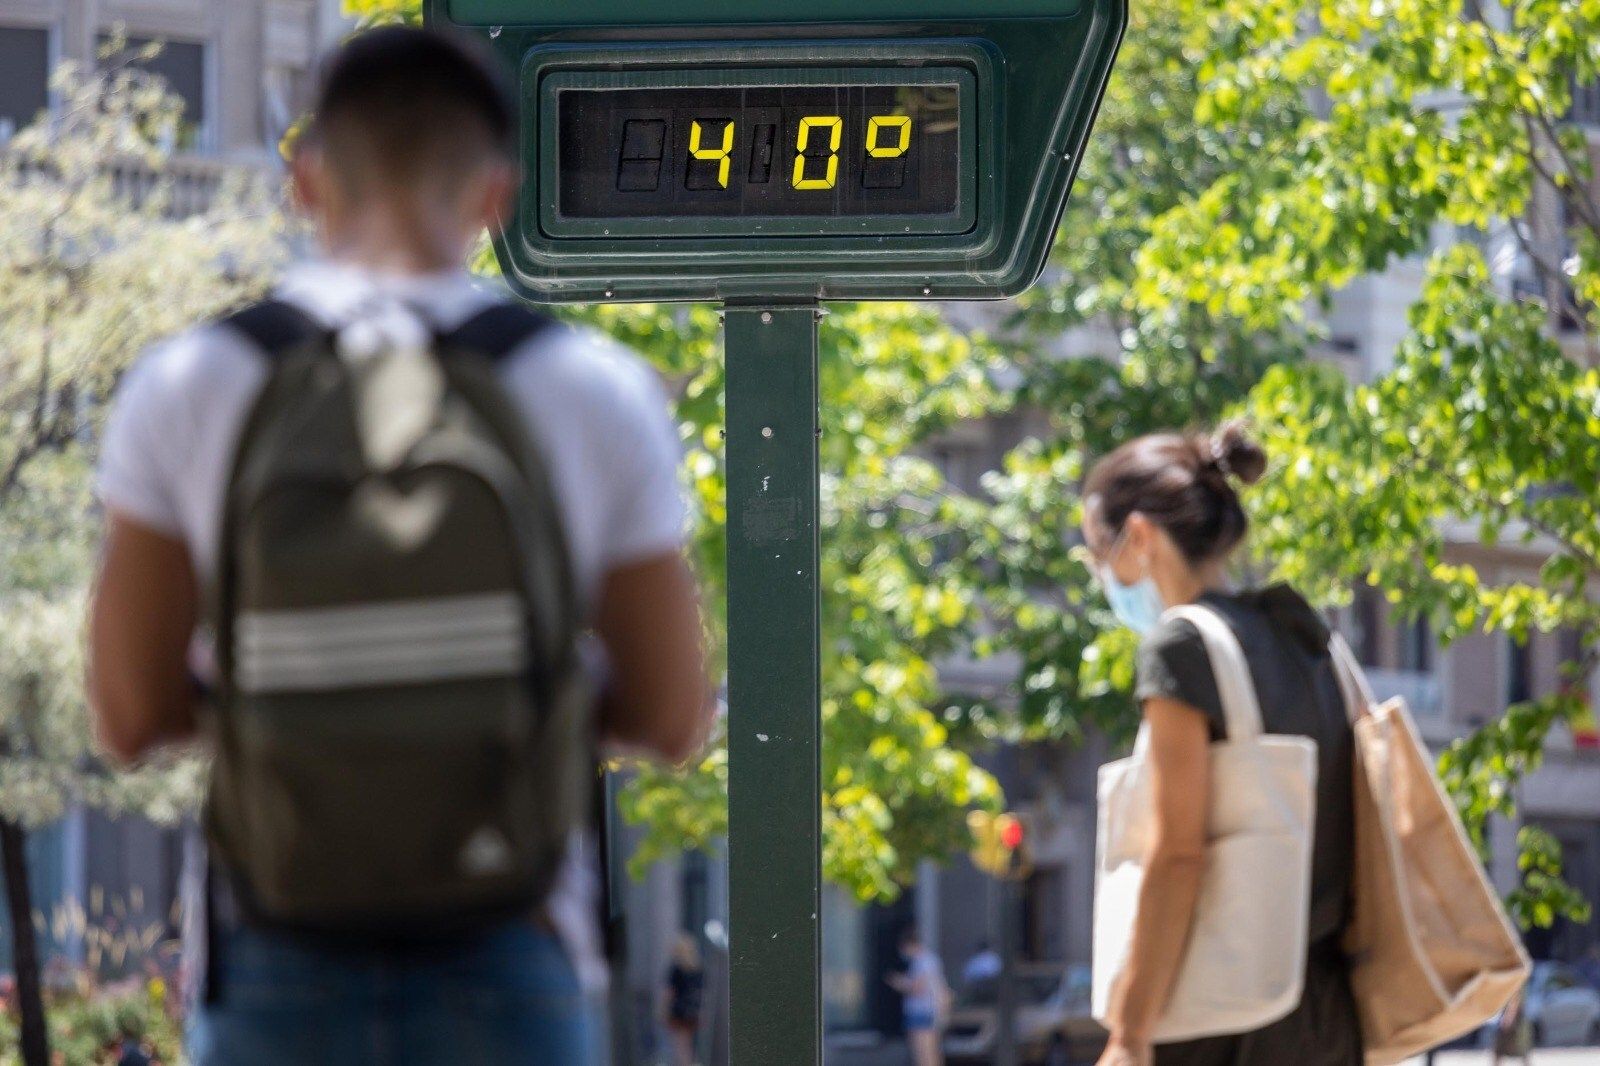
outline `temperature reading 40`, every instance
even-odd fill
[[[559,93],[559,205],[562,218],[640,218],[948,215],[957,212],[961,159],[959,86],[935,83],[912,85],[830,85],[676,88],[653,90],[573,89]]]
[[[800,118],[790,185],[797,190],[833,189],[837,183],[843,124],[842,116],[807,116]],[[690,124],[689,154],[694,160],[715,165],[715,187],[728,189],[737,122],[733,120],[693,119]],[[864,149],[866,156],[876,159],[899,159],[909,150],[912,118],[905,115],[872,116],[867,124]],[[771,154],[770,140],[758,140],[752,150]],[[705,187],[703,183],[696,185],[692,166],[689,188]],[[767,163],[758,172],[767,176]]]

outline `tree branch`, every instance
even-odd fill
[[[41,436],[35,435],[23,443],[18,449],[0,477],[0,501],[2,503],[19,481],[22,472],[27,463],[43,451],[45,447],[45,441]]]
[[[1518,220],[1509,220],[1509,226],[1521,249],[1533,265],[1547,291],[1554,290],[1561,310],[1580,323],[1587,321],[1588,313],[1577,302],[1566,282],[1567,274],[1557,266],[1551,264],[1535,248],[1530,238],[1524,233]]]
[[[1583,224],[1600,236],[1600,208],[1584,189],[1584,169],[1572,158],[1548,114],[1537,102],[1532,113],[1561,158],[1566,174],[1571,180],[1564,185],[1551,180],[1557,191],[1577,207]],[[1530,153],[1536,156],[1537,150],[1533,143],[1530,129]],[[1524,122],[1528,121],[1529,112],[1523,112]]]
[[[1582,222],[1600,239],[1600,205],[1583,186],[1584,169],[1568,152],[1551,116],[1539,102],[1535,101],[1532,111],[1518,109],[1529,141],[1528,150],[1529,161],[1540,174],[1545,177],[1563,198],[1576,208]],[[1465,21],[1475,20],[1485,28],[1485,42],[1492,53],[1501,63],[1514,62],[1519,68],[1525,65],[1525,57],[1509,58],[1501,47],[1493,27],[1484,16],[1480,0],[1467,0],[1461,13]],[[1563,185],[1540,161],[1537,140],[1532,126],[1536,122],[1559,155],[1566,174],[1571,180]],[[1466,19],[1470,10],[1471,20]]]
[[[1433,463],[1435,473],[1442,477],[1464,498],[1478,498],[1487,509],[1497,511],[1507,522],[1520,521],[1535,531],[1553,540],[1566,552],[1583,563],[1593,575],[1600,577],[1600,555],[1578,543],[1549,523],[1530,512],[1519,512],[1491,494],[1476,492],[1453,473]]]

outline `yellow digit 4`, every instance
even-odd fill
[[[912,120],[910,116],[902,115],[885,115],[872,117],[869,122],[866,138],[866,144],[868,155],[874,158],[895,158],[905,154],[908,149],[910,141]],[[880,133],[885,130],[892,130],[896,132],[895,141],[891,144],[880,144]]]
[[[729,120],[723,129],[720,147],[702,147],[702,127],[700,121],[696,120],[691,122],[691,132],[689,149],[692,156],[698,160],[719,162],[718,183],[720,188],[727,189],[730,170],[730,158],[735,136],[735,123]]]
[[[797,138],[797,152],[792,175],[792,185],[796,190],[829,189],[835,187],[838,171],[838,151],[841,142],[843,121],[840,116],[809,116],[801,118]],[[828,152],[825,178],[806,178],[808,156],[804,154],[810,146],[810,139],[813,129],[828,131]]]

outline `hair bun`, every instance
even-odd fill
[[[1225,475],[1235,478],[1243,484],[1254,484],[1264,475],[1267,465],[1266,451],[1250,437],[1241,422],[1235,421],[1222,426],[1210,437],[1211,464]]]

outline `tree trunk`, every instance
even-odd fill
[[[5,893],[8,901],[17,996],[20,1007],[22,1060],[25,1066],[49,1066],[48,1036],[40,980],[40,967],[25,849],[27,833],[20,823],[0,817],[0,860],[3,860]]]

